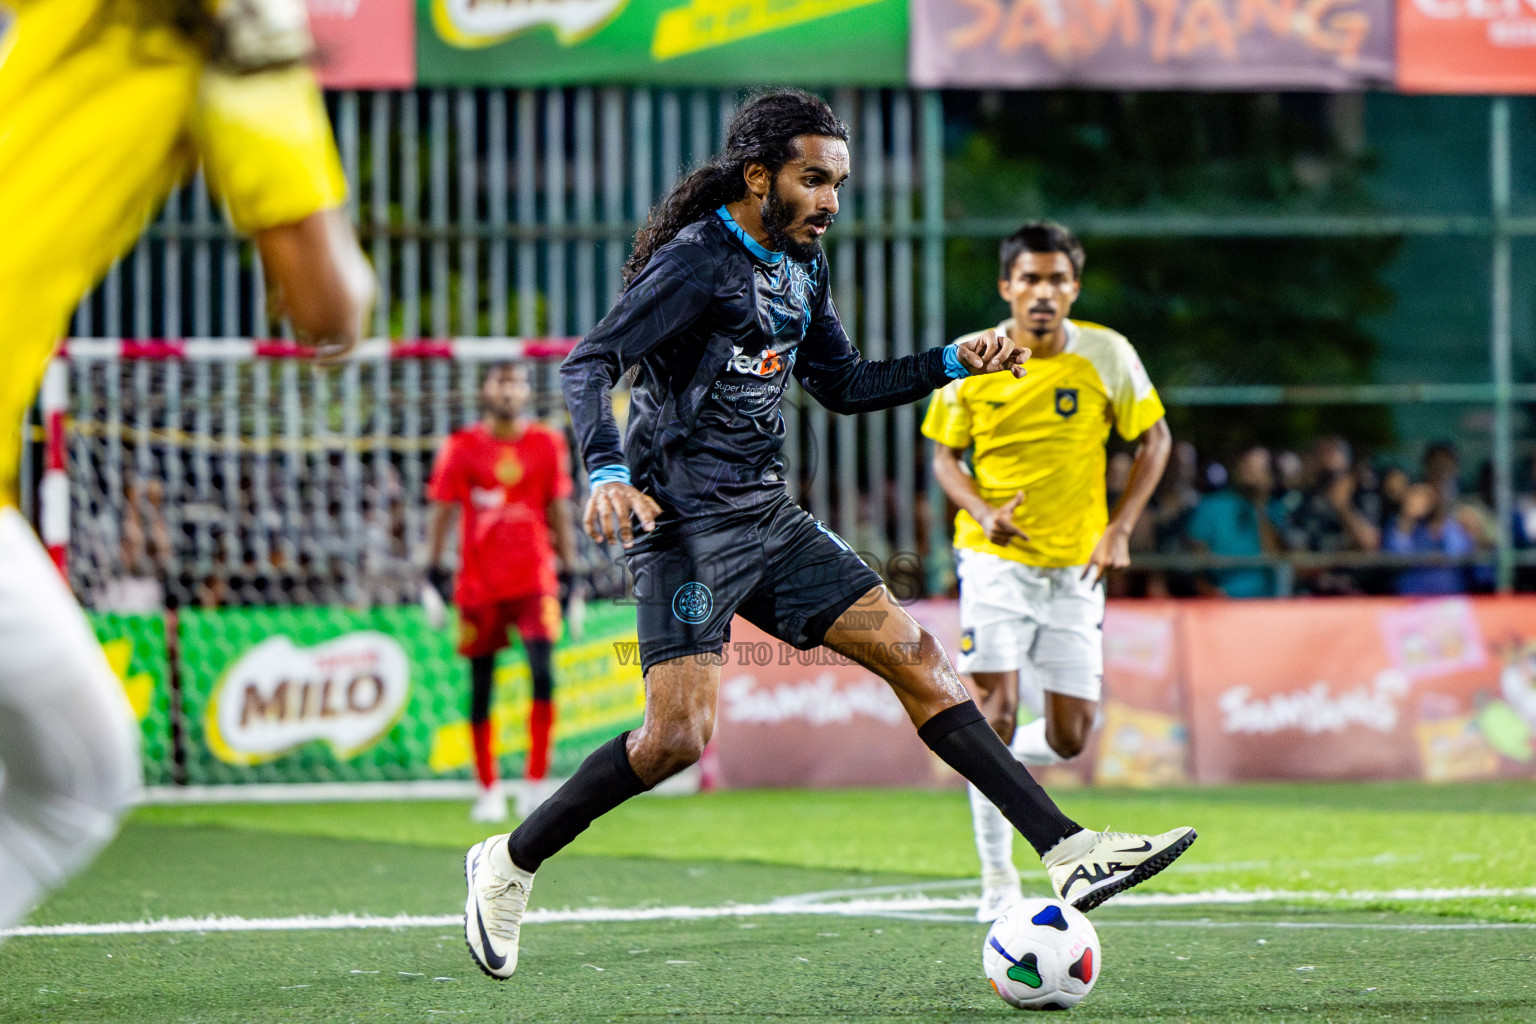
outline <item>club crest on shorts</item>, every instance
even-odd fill
[[[975,638],[975,632],[974,628],[967,628],[962,631],[960,639],[959,651],[963,654],[968,655],[974,652],[976,647]]]
[[[1064,418],[1070,418],[1078,411],[1078,388],[1056,388],[1055,393],[1055,412]]]
[[[713,600],[711,591],[707,586],[699,582],[688,582],[679,587],[672,600],[672,609],[676,618],[686,623],[695,624],[702,623],[708,619],[713,609]]]

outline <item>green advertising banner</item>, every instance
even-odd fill
[[[169,662],[164,621],[160,615],[93,613],[87,615],[110,665],[120,681],[141,728],[143,776],[145,785],[163,785],[172,782],[174,760],[169,677]]]
[[[725,86],[767,84],[903,86],[907,79],[908,0],[418,0],[417,81],[424,86],[449,85],[547,86],[608,83]]]
[[[410,780],[470,776],[467,663],[455,654],[452,629],[433,630],[416,607],[391,607],[362,611],[337,608],[279,608],[182,612],[179,618],[179,660],[187,782],[194,784]],[[552,772],[565,775],[604,740],[641,722],[644,694],[638,664],[631,656],[636,633],[632,608],[600,604],[589,609],[582,639],[565,638],[556,648],[555,746]],[[493,716],[508,777],[522,770],[529,675],[518,649],[503,655]]]

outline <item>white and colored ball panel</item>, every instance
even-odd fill
[[[1013,906],[992,925],[983,947],[983,966],[994,989],[1007,1003],[1021,1009],[1067,1009],[1080,1001],[1092,990],[1101,968],[1101,954],[1097,934],[1084,914],[1059,901],[1035,898]]]

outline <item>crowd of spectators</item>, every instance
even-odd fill
[[[1489,591],[1495,584],[1492,553],[1497,546],[1498,524],[1493,505],[1491,466],[1484,464],[1471,488],[1463,490],[1463,468],[1455,445],[1441,441],[1427,445],[1414,471],[1355,452],[1345,438],[1325,435],[1303,453],[1252,446],[1223,461],[1204,461],[1187,441],[1177,445],[1160,486],[1132,539],[1132,552],[1170,556],[1216,556],[1277,559],[1296,552],[1314,557],[1291,559],[1287,575],[1273,565],[1250,564],[1182,571],[1165,569],[1128,574],[1115,585],[1124,595],[1266,597],[1289,593],[1327,595],[1378,594],[1431,595]],[[1536,539],[1536,465],[1533,461],[1516,501],[1509,528],[1516,546],[1530,547]],[[1130,456],[1119,452],[1110,458],[1108,486],[1112,503],[1130,471]],[[1403,565],[1417,554],[1428,564]],[[1370,559],[1371,554],[1403,557]]]
[[[1188,441],[1176,444],[1166,471],[1130,542],[1136,568],[1109,577],[1113,596],[1254,598],[1286,595],[1449,594],[1492,590],[1498,531],[1488,465],[1468,478],[1453,444],[1428,444],[1411,470],[1357,452],[1340,436],[1319,437],[1304,453],[1253,446],[1220,460],[1202,458]],[[279,460],[245,455],[233,490],[217,478],[201,489],[185,482],[194,467],[184,461],[144,477],[123,472],[118,495],[101,488],[98,506],[77,505],[70,571],[77,591],[91,607],[116,610],[285,604],[392,605],[416,601],[421,579],[413,557],[423,505],[396,460],[363,459],[355,475],[340,463],[309,461],[290,473]],[[866,496],[850,538],[863,550],[890,550],[899,518],[909,515],[917,550],[892,554],[876,565],[902,600],[925,595],[930,517],[924,494],[904,498],[894,481],[886,481],[883,510]],[[1536,459],[1520,469],[1509,531],[1519,548],[1536,545]],[[587,553],[595,572],[586,585],[595,597],[618,596],[624,589],[623,571],[594,548]],[[1127,484],[1132,456],[1118,451],[1109,457],[1107,487],[1111,505]],[[172,500],[162,479],[174,470],[183,482],[181,500]],[[1201,557],[1249,559],[1246,564],[1201,564]],[[1525,573],[1516,588],[1536,590],[1536,573]]]

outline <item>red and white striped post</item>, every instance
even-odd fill
[[[46,447],[45,466],[39,493],[39,518],[41,538],[58,570],[67,577],[67,557],[70,528],[70,498],[65,456],[65,417],[68,409],[69,387],[69,369],[66,359],[55,358],[45,373],[41,394],[41,411],[43,416]]]

